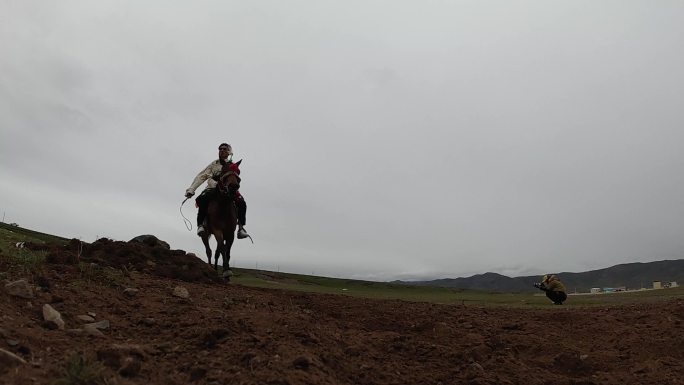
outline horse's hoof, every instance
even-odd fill
[[[226,278],[233,276],[233,274],[231,270],[225,270],[222,275],[225,279]]]

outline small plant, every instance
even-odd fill
[[[101,271],[100,280],[103,284],[112,287],[117,287],[126,286],[128,279],[128,272],[121,269],[117,269],[110,267],[106,267]]]
[[[73,354],[68,360],[63,373],[63,377],[56,380],[52,385],[113,385],[114,383],[112,379],[108,379],[104,373],[105,369],[99,362],[89,360],[78,354]]]
[[[110,267],[102,267],[92,263],[88,263],[80,262],[78,265],[81,279],[88,283],[102,284],[106,286],[115,287],[126,286],[128,280],[127,275],[128,272],[125,267],[123,270]]]
[[[79,262],[78,265],[79,272],[80,274],[80,278],[84,280],[89,282],[90,281],[95,277],[95,273],[96,265],[91,263]]]
[[[40,271],[45,262],[47,253],[46,251],[34,251],[24,248],[10,248],[6,254],[2,255],[2,259],[7,263],[12,271],[19,274],[32,274]]]

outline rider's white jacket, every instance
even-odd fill
[[[203,170],[196,176],[191,185],[186,191],[186,193],[194,194],[196,189],[205,181],[207,181],[207,188],[216,188],[217,183],[212,177],[213,175],[220,174],[222,170],[222,166],[220,160],[216,159],[218,160],[212,162]]]

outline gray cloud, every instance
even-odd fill
[[[177,247],[200,253],[201,245],[195,235],[186,231],[178,210],[183,192],[197,172],[213,159],[218,142],[232,142],[238,158],[245,158],[243,192],[248,201],[248,226],[257,244],[236,243],[233,260],[240,266],[374,279],[449,277],[493,271],[511,275],[556,271],[580,271],[619,263],[681,257],[684,249],[679,233],[684,221],[681,99],[684,83],[680,2],[570,2],[566,3],[476,1],[415,3],[409,2],[192,2],[59,2],[9,1],[0,6],[0,131],[0,196],[8,219],[35,229],[90,240],[102,235],[124,240],[142,233],[155,233]],[[186,204],[183,211],[194,222],[194,209]]]

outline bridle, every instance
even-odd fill
[[[238,187],[241,180],[238,172],[230,170],[228,172],[222,173],[220,177],[217,182],[217,187],[221,193],[226,194],[232,192],[228,185],[227,181],[229,177],[234,176],[237,180]]]

